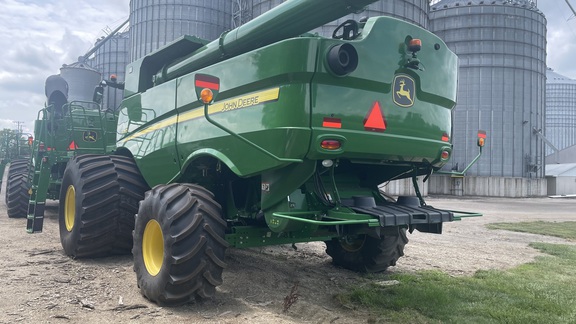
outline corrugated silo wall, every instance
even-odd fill
[[[209,40],[217,39],[224,31],[231,29],[232,21],[232,1],[228,0],[173,0],[169,1],[163,0],[130,0],[130,41],[131,45],[130,60],[133,61],[151,52],[185,34],[195,36],[202,39]]]
[[[329,38],[338,25],[348,19],[353,19],[358,20],[363,17],[369,17],[387,15],[411,22],[427,29],[429,23],[428,10],[428,0],[382,0],[368,6],[367,10],[361,13],[348,15],[316,29],[312,31]],[[254,18],[282,3],[282,0],[248,0],[252,2],[249,6],[252,10],[252,17]]]
[[[124,81],[126,65],[128,64],[129,52],[129,32],[124,32],[116,35],[111,38],[96,51],[93,66],[102,73],[103,78],[108,79],[111,74],[116,74],[118,81]],[[106,87],[104,91],[103,108],[105,109],[116,110],[119,106],[122,99],[123,91],[110,87]]]
[[[546,20],[543,14],[534,7],[532,2],[525,0],[503,1],[464,1],[444,0],[432,6],[430,13],[430,29],[440,36],[459,57],[459,76],[457,104],[454,113],[452,141],[454,145],[451,161],[444,169],[463,169],[477,154],[476,138],[478,129],[487,130],[488,137],[482,158],[469,170],[464,179],[457,180],[442,178],[443,184],[428,189],[432,193],[497,196],[536,196],[545,195],[544,162],[544,143],[534,132],[543,131],[545,119],[545,74]],[[489,178],[520,178],[520,184]]]
[[[560,150],[576,145],[576,81],[549,70],[547,72],[546,97],[546,124],[545,135],[548,140],[553,143],[556,148]],[[547,145],[546,150],[547,155],[554,153],[553,149]],[[547,161],[549,163],[554,161]]]
[[[86,101],[91,102],[93,98],[94,90],[101,80],[101,74],[96,70],[87,64],[77,62],[69,65],[63,65],[60,69],[60,75],[65,79],[68,84],[69,89],[68,92],[68,101]]]

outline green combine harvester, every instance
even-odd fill
[[[106,82],[125,91],[118,117],[116,142],[110,149],[114,154],[72,154],[61,174],[59,220],[61,241],[66,253],[75,259],[133,252],[137,282],[144,296],[161,305],[176,305],[213,296],[222,279],[226,249],[317,241],[323,241],[335,265],[357,271],[378,272],[395,265],[408,241],[406,232],[442,233],[442,224],[467,215],[426,205],[418,189],[416,177],[433,173],[446,164],[451,154],[452,110],[456,101],[457,57],[433,34],[407,22],[387,17],[376,17],[358,22],[349,20],[338,27],[331,39],[305,33],[349,13],[358,12],[376,0],[290,0],[210,43],[188,35],[128,65],[125,83]],[[413,197],[386,198],[379,190],[380,183],[412,177],[417,194]],[[40,214],[28,214],[28,232],[42,231]]]
[[[32,149],[30,156],[12,160],[8,169],[6,200],[7,213],[10,218],[28,218],[29,224],[35,223],[36,227],[41,229],[43,220],[46,199],[58,199],[60,194],[60,186],[63,174],[69,159],[78,154],[94,153],[103,154],[108,153],[106,145],[114,141],[116,130],[116,116],[101,110],[99,104],[89,101],[68,100],[68,82],[59,75],[52,75],[46,81],[47,106],[39,111],[34,130],[35,138],[30,138],[29,143]]]
[[[99,102],[104,89],[101,83],[101,74],[85,63],[91,55],[117,33],[128,22],[127,20],[84,55],[78,58],[78,62],[62,66],[60,74],[50,76],[46,79],[45,86],[46,103],[44,108],[39,111],[34,127],[34,137],[28,137],[28,154],[11,160],[8,171],[6,197],[7,213],[10,218],[27,218],[28,222],[27,228],[30,233],[42,231],[46,199],[59,199],[64,171],[69,159],[77,155],[90,154],[104,155],[113,153],[116,136],[116,114],[102,108]]]

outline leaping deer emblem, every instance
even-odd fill
[[[399,83],[399,89],[400,90],[396,91],[396,96],[400,99],[403,97],[407,98],[409,101],[411,106],[413,104],[413,100],[411,96],[410,89],[404,89],[404,87],[406,84],[405,80],[400,80]]]
[[[86,142],[96,142],[97,140],[97,133],[92,131],[85,131],[83,134],[83,140]]]

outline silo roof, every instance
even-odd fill
[[[90,70],[97,72],[98,71],[85,62],[80,62],[78,61],[71,64],[64,64],[63,63],[62,68],[79,68],[83,69]]]
[[[546,72],[546,76],[547,80],[546,79],[547,84],[555,83],[560,84],[576,84],[576,80],[570,78],[562,75],[549,68],[548,68]]]
[[[517,6],[536,11],[540,12],[536,6],[535,2],[531,0],[443,0],[438,2],[431,6],[431,10],[438,10],[452,8],[461,6],[482,5],[498,5]]]

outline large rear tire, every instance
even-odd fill
[[[121,156],[89,155],[81,155],[73,158],[69,161],[63,176],[60,195],[59,224],[61,242],[66,254],[74,258],[95,257],[130,253],[132,245],[132,231],[134,227],[134,218],[138,208],[139,201],[143,199],[145,191],[149,188],[132,159]]]
[[[18,159],[10,162],[10,165],[8,171],[7,178],[11,177],[14,174],[20,174],[26,172],[27,174],[29,167],[30,163],[30,159],[26,158],[27,159]]]
[[[7,213],[9,218],[23,218],[27,217],[30,196],[29,191],[29,183],[28,179],[29,171],[29,159],[22,159],[11,162],[8,171],[5,197],[5,201],[7,208]]]
[[[159,185],[147,192],[136,217],[133,252],[134,260],[134,269],[141,292],[146,298],[163,306],[176,306],[193,300],[212,297],[215,293],[215,287],[222,283],[222,271],[226,267],[225,254],[228,244],[224,239],[226,223],[222,216],[221,206],[215,201],[212,193],[204,188],[196,185],[172,184],[168,185]]]
[[[385,271],[390,266],[395,266],[398,259],[404,255],[404,248],[408,241],[405,228],[398,227],[393,229],[388,229],[386,234],[380,236],[380,238],[376,238],[366,235],[362,235],[340,239],[336,238],[326,242],[326,253],[331,256],[335,265],[343,267],[350,270],[361,272],[368,272],[372,273]]]

